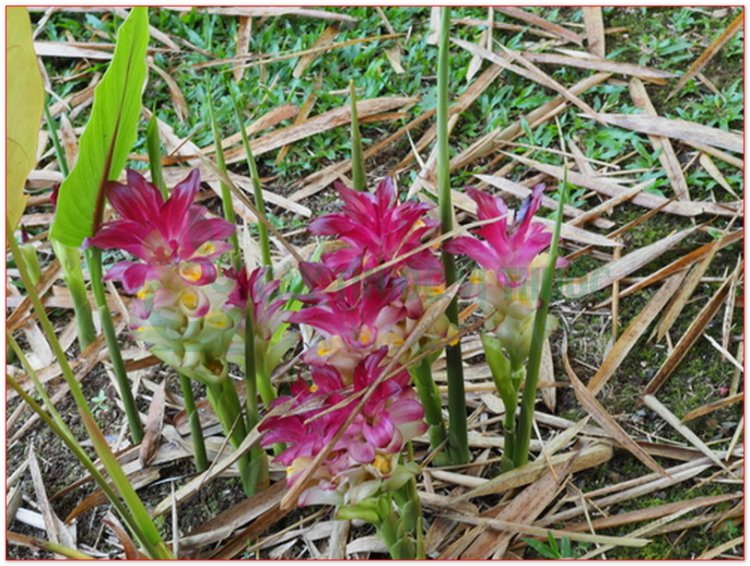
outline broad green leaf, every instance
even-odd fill
[[[119,29],[114,55],[102,80],[95,90],[91,117],[80,140],[78,159],[75,166],[60,188],[56,215],[51,232],[52,238],[72,247],[79,247],[85,238],[93,235],[95,224],[100,222],[106,198],[102,190],[104,182],[117,178],[125,165],[129,151],[136,140],[142,94],[147,74],[146,50],[149,38],[147,8],[132,8],[129,16]]]
[[[11,228],[15,227],[22,215],[27,198],[24,194],[23,190],[26,179],[36,163],[37,144],[44,103],[44,88],[33,45],[30,19],[26,7],[8,7],[7,12],[7,50],[6,55],[7,97],[6,106],[7,126],[6,137],[7,159],[6,187],[7,193],[7,221]]]

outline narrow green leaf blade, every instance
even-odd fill
[[[113,57],[102,80],[95,90],[91,117],[81,138],[77,163],[60,188],[57,210],[51,233],[52,238],[72,247],[79,247],[85,238],[91,236],[102,215],[105,198],[102,189],[104,183],[119,176],[126,162],[128,154],[136,139],[141,106],[142,93],[147,74],[146,51],[149,39],[147,7],[132,8],[129,16],[120,28]]]
[[[7,193],[7,218],[11,228],[15,227],[22,215],[27,198],[24,194],[23,190],[26,179],[35,165],[39,130],[41,122],[44,103],[44,89],[33,45],[30,19],[26,7],[8,7],[6,24],[7,38],[6,65],[7,79],[7,95],[6,106],[7,126],[6,137],[7,159],[6,187]]]

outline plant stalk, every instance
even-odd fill
[[[94,247],[88,247],[85,252],[90,274],[92,287],[103,332],[107,343],[110,359],[126,414],[133,443],[138,445],[143,437],[143,429],[133,394],[130,388],[130,384],[122,357],[112,317],[107,303],[103,279],[101,250]]]
[[[552,292],[552,286],[557,259],[564,205],[566,201],[567,187],[567,167],[564,171],[564,176],[559,200],[555,225],[549,253],[549,262],[543,274],[539,300],[539,305],[534,318],[532,339],[530,346],[526,377],[522,398],[521,409],[514,455],[514,463],[516,468],[528,462],[529,448],[541,362],[543,346],[546,336],[546,324]]]
[[[366,175],[364,167],[364,160],[361,137],[356,102],[356,91],[354,81],[350,80],[351,123],[352,155],[351,154],[353,188],[358,191],[365,191],[367,187],[366,184]]]
[[[421,402],[424,409],[424,420],[430,426],[429,431],[430,446],[431,450],[435,450],[445,442],[447,435],[445,424],[442,413],[442,404],[438,388],[432,377],[431,366],[430,361],[425,357],[418,365],[410,370]]]
[[[127,508],[123,509],[116,503],[117,497],[101,474],[91,472],[94,479],[101,478],[103,491],[110,497],[126,523],[152,557],[167,559],[172,557],[145,507],[133,488],[105,441],[99,442],[104,437],[96,425],[92,412],[84,395],[80,383],[73,373],[50,320],[35,288],[31,283],[25,263],[21,255],[10,224],[6,220],[6,239],[39,322],[56,357],[94,447]],[[36,412],[35,405],[39,409],[38,413],[43,420],[55,430],[56,423],[10,377],[6,376],[7,381]],[[78,453],[75,448],[76,443],[69,432],[58,434],[74,453]],[[90,460],[81,447],[80,453],[83,457],[78,459],[86,466]]]
[[[205,471],[208,467],[208,461],[202,427],[200,422],[199,413],[196,406],[192,388],[192,382],[190,378],[180,373],[180,383],[183,396],[185,403],[185,409],[190,427],[193,447],[193,453],[197,471],[200,472]]]
[[[448,138],[449,49],[450,8],[441,8],[441,17],[438,64],[437,123],[437,171],[441,232],[445,234],[453,230],[453,213],[450,184],[450,162]],[[448,449],[449,456],[453,464],[462,464],[468,462],[469,458],[464,381],[460,341],[453,345],[446,346],[446,356],[449,418]],[[442,257],[445,273],[445,283],[447,288],[456,281],[456,270],[453,256],[443,251]],[[451,324],[458,325],[458,303],[455,297],[446,310],[446,314]]]
[[[208,83],[206,83],[206,90],[208,101],[208,108],[214,142],[216,157],[216,163],[219,170],[226,175],[227,171],[221,136],[215,116]],[[224,218],[233,225],[236,225],[236,221],[229,187],[220,179],[222,205]],[[232,264],[236,270],[240,270],[242,262],[241,253],[237,231],[235,230],[230,237],[233,249],[231,255]]]
[[[255,338],[252,301],[248,300],[245,319],[245,371],[247,422],[247,430],[253,430],[260,420],[258,405],[257,376],[256,371]],[[268,464],[265,451],[257,444],[250,451],[249,481],[255,489],[263,486],[268,480]]]
[[[50,239],[55,254],[61,265],[63,278],[71,294],[77,327],[77,333],[80,349],[83,350],[95,339],[96,335],[91,305],[88,299],[81,264],[81,253],[78,249],[69,247],[55,240]],[[60,143],[57,126],[50,112],[47,104],[44,104],[44,111],[48,129],[53,145],[60,172],[65,179],[69,173],[69,167],[64,150]]]
[[[253,186],[255,204],[256,211],[265,217],[257,221],[256,225],[258,232],[262,263],[267,269],[265,278],[269,282],[273,277],[273,269],[270,251],[270,244],[267,225],[264,221],[266,214],[265,204],[256,161],[244,126],[238,102],[234,92],[230,87],[230,92],[235,114],[240,130],[243,144],[246,154],[246,159]]]
[[[169,193],[163,175],[163,171],[161,157],[162,156],[156,115],[153,110],[147,126],[146,139],[147,150],[149,158],[149,167],[151,174],[151,181],[159,190],[164,200],[168,199]]]

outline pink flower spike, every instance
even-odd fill
[[[458,237],[445,244],[445,250],[454,254],[467,255],[476,261],[482,268],[496,272],[500,285],[516,287],[524,283],[528,277],[530,267],[536,257],[550,245],[552,236],[541,222],[533,222],[533,216],[540,207],[544,184],[535,187],[531,196],[524,201],[514,218],[502,199],[471,188],[466,193],[477,203],[477,215],[480,220],[488,220],[497,219],[497,221],[486,224],[475,230],[475,234],[481,236],[483,240],[467,236]]]
[[[89,244],[103,249],[119,249],[131,254],[144,262],[137,270],[133,267],[116,269],[110,274],[110,278],[122,280],[127,292],[133,292],[149,280],[169,276],[169,272],[179,275],[188,284],[202,286],[213,282],[217,275],[213,260],[230,247],[226,240],[233,232],[236,227],[222,219],[206,217],[207,209],[192,203],[200,187],[199,170],[194,170],[174,188],[166,203],[157,189],[136,171],[127,170],[127,185],[107,183],[108,199],[121,218],[103,224],[94,236],[90,239]]]
[[[392,178],[386,178],[378,185],[375,194],[355,191],[340,183],[336,187],[344,204],[341,212],[329,214],[319,217],[310,224],[310,231],[315,235],[336,236],[345,244],[345,248],[322,255],[323,263],[335,272],[348,277],[366,271],[411,252],[423,244],[423,239],[438,226],[438,222],[425,216],[431,205],[411,201],[399,203]],[[442,265],[433,250],[421,250],[401,259],[393,267],[393,272],[398,273],[406,267],[428,282],[435,283],[442,278]]]

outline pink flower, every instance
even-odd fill
[[[280,285],[279,280],[266,281],[265,277],[267,268],[255,268],[250,274],[245,266],[239,272],[234,269],[225,270],[225,275],[234,282],[234,287],[228,297],[227,304],[245,310],[249,299],[252,303],[253,309],[253,322],[256,334],[265,340],[270,340],[275,331],[286,319],[286,314],[281,310],[287,300],[285,296],[274,298]]]
[[[449,253],[466,255],[472,258],[483,268],[495,272],[500,283],[506,286],[515,287],[524,283],[529,275],[529,269],[534,259],[550,245],[552,235],[542,223],[532,221],[533,216],[539,208],[544,187],[542,183],[536,186],[531,197],[525,200],[516,214],[509,210],[502,199],[474,189],[468,189],[467,193],[477,204],[479,220],[499,219],[474,230],[483,240],[468,236],[462,236],[454,239],[445,244],[445,248]]]
[[[199,171],[194,170],[174,188],[165,203],[157,188],[135,171],[127,170],[127,185],[111,182],[106,187],[109,200],[121,218],[102,225],[88,244],[104,249],[120,249],[137,257],[141,262],[123,261],[113,265],[106,278],[120,280],[127,292],[134,292],[143,287],[146,281],[166,277],[174,271],[189,285],[207,285],[216,279],[217,271],[212,260],[231,247],[225,240],[234,232],[234,226],[222,219],[207,217],[207,208],[192,203],[200,187]]]
[[[364,466],[378,479],[387,478],[394,470],[394,457],[400,453],[406,442],[427,431],[423,410],[409,383],[409,373],[401,367],[396,375],[380,383],[350,426],[336,443],[316,474],[318,484],[314,489],[315,497],[303,494],[299,504],[324,503],[340,503],[337,489]],[[304,380],[299,380],[292,388],[293,397],[283,397],[276,400],[275,404],[293,401],[289,414],[265,418],[259,428],[266,433],[261,443],[264,447],[281,441],[288,446],[276,459],[288,467],[287,484],[292,485],[307,466],[335,435],[339,428],[361,401],[359,394],[371,388],[385,369],[379,366],[388,351],[385,347],[364,359],[356,368],[353,383],[347,386],[338,371],[330,366],[312,367],[313,384],[309,386]]]
[[[340,183],[335,184],[345,205],[341,212],[324,215],[311,222],[310,231],[317,235],[336,236],[347,245],[342,249],[322,255],[323,263],[335,272],[347,277],[369,270],[398,257],[422,245],[422,238],[436,227],[438,222],[424,215],[432,207],[424,203],[398,201],[394,183],[391,178],[385,178],[377,187],[375,194],[355,191]],[[416,253],[398,262],[393,268],[394,273],[405,267],[416,272],[425,282],[433,283],[442,277],[443,270],[442,265],[432,250],[428,249]]]
[[[312,292],[299,298],[310,305],[291,315],[288,321],[300,324],[306,324],[318,330],[324,338],[304,353],[304,360],[312,365],[332,364],[344,373],[349,382],[355,367],[364,356],[386,343],[391,332],[406,315],[406,310],[400,300],[406,288],[406,279],[384,275],[376,275],[333,292],[323,292],[335,279],[333,272],[326,265],[303,262],[299,267],[304,280]]]

